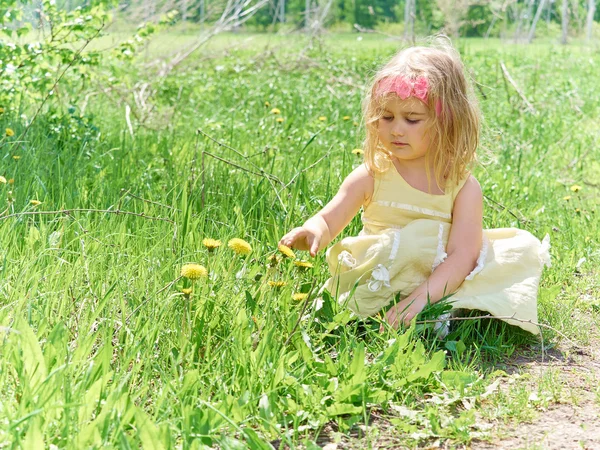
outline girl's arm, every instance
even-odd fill
[[[474,177],[471,175],[455,199],[452,222],[447,249],[448,256],[443,263],[438,266],[428,279],[403,300],[390,309],[386,315],[386,321],[391,325],[396,328],[402,320],[406,326],[426,306],[428,298],[431,303],[435,303],[445,296],[455,292],[469,274],[476,266],[482,243],[482,232],[483,198],[480,185]]]
[[[345,227],[349,223],[359,210],[361,206],[366,205],[372,196],[374,187],[374,180],[366,165],[362,164],[346,177],[338,192],[328,204],[318,213],[306,221],[302,227],[295,228],[280,239],[281,244],[301,250],[309,250],[312,257],[316,255],[319,249],[326,247]]]

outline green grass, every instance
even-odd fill
[[[319,432],[334,424],[343,435],[355,433],[374,411],[389,419],[382,432],[399,436],[410,446],[437,438],[467,444],[478,430],[473,410],[463,409],[463,400],[502,420],[526,420],[538,414],[526,386],[481,397],[495,378],[493,366],[525,346],[539,352],[539,342],[508,326],[491,321],[459,324],[445,343],[424,330],[378,334],[375,321],[356,322],[329,297],[318,312],[310,304],[328,272],[322,254],[312,261],[315,267],[301,273],[288,259],[271,268],[267,261],[281,235],[317,211],[335,192],[344,176],[360,162],[350,151],[360,145],[360,89],[377,66],[396,51],[396,43],[368,35],[357,45],[356,35],[330,36],[298,56],[305,43],[295,36],[272,38],[263,34],[222,56],[222,48],[245,37],[222,36],[158,86],[152,118],[129,135],[123,104],[98,96],[88,105],[84,119],[78,118],[83,99],[73,95],[71,115],[59,109],[40,116],[22,143],[13,149],[10,137],[2,140],[2,175],[15,184],[0,185],[1,207],[5,214],[80,208],[100,211],[0,217],[0,326],[4,327],[0,349],[0,441],[14,447],[101,448],[197,448],[219,444],[223,448],[269,448],[269,441],[315,448]],[[485,119],[483,146],[494,161],[475,170],[486,196],[485,227],[518,226],[540,237],[551,234],[553,266],[544,272],[539,299],[540,320],[586,346],[598,324],[599,196],[600,155],[597,144],[600,103],[596,73],[600,58],[593,49],[540,46],[535,53],[522,46],[500,46],[498,42],[461,41],[465,61],[477,83]],[[189,299],[180,290],[189,285],[178,279],[180,267],[188,261],[207,266],[210,278],[196,281]],[[537,111],[526,112],[520,96],[502,80],[501,60]],[[138,65],[111,68],[132,86],[147,75]],[[254,247],[251,255],[242,259],[225,246],[232,237],[244,238]],[[14,110],[0,115],[0,127],[24,131]],[[555,401],[551,378],[540,384],[540,401]],[[212,254],[201,244],[204,237],[220,239],[224,245]],[[313,289],[307,309],[290,295]],[[361,224],[356,218],[343,235],[357,234]],[[546,345],[559,338],[550,330],[544,330]],[[234,151],[195,133],[198,128]],[[287,282],[277,290],[268,285],[270,279]]]

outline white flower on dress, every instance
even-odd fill
[[[344,250],[338,256],[338,260],[341,264],[341,265],[350,269],[354,268],[356,265],[356,260],[348,251]]]
[[[376,292],[383,286],[390,287],[390,277],[388,269],[382,264],[378,264],[373,270],[370,278],[367,285],[369,290],[372,292]]]

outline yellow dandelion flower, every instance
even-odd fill
[[[186,296],[189,296],[192,292],[192,288],[184,288],[182,290],[181,288],[181,292]]]
[[[307,261],[294,261],[294,265],[299,268],[304,269],[306,269],[313,268],[313,264]]]
[[[6,184],[7,182],[6,178],[4,176],[0,176],[0,183]]]
[[[11,157],[15,160],[18,160],[22,157],[18,155],[14,155]]]
[[[265,101],[264,104],[265,107],[269,107],[270,106],[270,102],[269,101]]]
[[[214,250],[222,245],[221,241],[209,238],[205,238],[204,240],[203,238],[202,244],[210,251],[208,252],[213,252]]]
[[[15,133],[13,129],[9,128],[6,128],[5,131],[6,136],[10,137],[14,136]]]
[[[2,107],[0,107],[0,114],[4,113],[5,111],[6,110]]]
[[[275,114],[276,115],[281,113],[281,111],[277,108],[272,108],[270,112],[271,114]]]
[[[570,187],[570,189],[571,191],[576,193],[580,191],[582,188],[582,187],[578,185],[574,185]]]
[[[350,120],[351,117],[349,116],[345,116],[344,115],[343,120],[346,121]]]
[[[364,154],[364,151],[361,149],[356,148],[358,149],[353,149],[352,152],[354,155],[359,156]]]
[[[269,286],[275,288],[280,288],[286,285],[287,283],[284,281],[277,281],[272,280],[268,281],[268,283]]]
[[[321,116],[317,119],[320,121],[326,121],[327,119],[327,117],[325,116]]]
[[[30,204],[34,206],[37,206],[41,204],[43,202],[41,202],[37,200],[32,200],[34,199],[30,200]]]
[[[280,117],[277,117],[279,118],[276,118],[276,122],[280,123],[284,122],[284,118]]]
[[[247,255],[252,252],[252,248],[249,243],[242,239],[238,238],[234,238],[228,241],[228,247],[233,250],[236,254],[241,255]]]
[[[355,121],[354,120],[353,125],[354,127],[358,127],[359,123]]]
[[[580,214],[581,212],[582,211],[578,208],[576,208],[575,211],[577,214]]]
[[[305,300],[308,296],[308,294],[306,293],[295,293],[292,295],[292,299],[296,301],[300,301]]]
[[[284,245],[280,244],[278,247],[279,252],[283,254],[285,257],[294,259],[296,257],[294,251],[293,253],[292,249]]]
[[[191,280],[196,280],[200,278],[208,277],[208,271],[204,266],[197,264],[184,264],[181,269],[181,276],[182,276]]]
[[[13,183],[14,185],[14,179],[12,178],[8,180],[8,183],[12,185]]]
[[[568,201],[570,201],[572,197],[569,195],[564,197],[563,196],[563,200]]]

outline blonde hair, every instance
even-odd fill
[[[424,76],[428,81],[427,103],[430,113],[427,130],[430,135],[430,148],[426,156],[427,177],[430,178],[429,167],[433,163],[435,180],[440,187],[444,187],[447,181],[457,183],[467,175],[470,167],[476,159],[476,150],[479,144],[480,114],[478,102],[465,76],[463,64],[458,53],[446,37],[436,37],[432,47],[413,47],[405,49],[396,54],[373,78],[363,104],[363,112],[366,129],[366,138],[364,144],[364,160],[369,170],[376,173],[386,170],[392,162],[389,155],[380,144],[378,136],[378,122],[382,115],[385,95],[378,95],[377,90],[380,82],[387,77],[403,77],[412,81]]]

